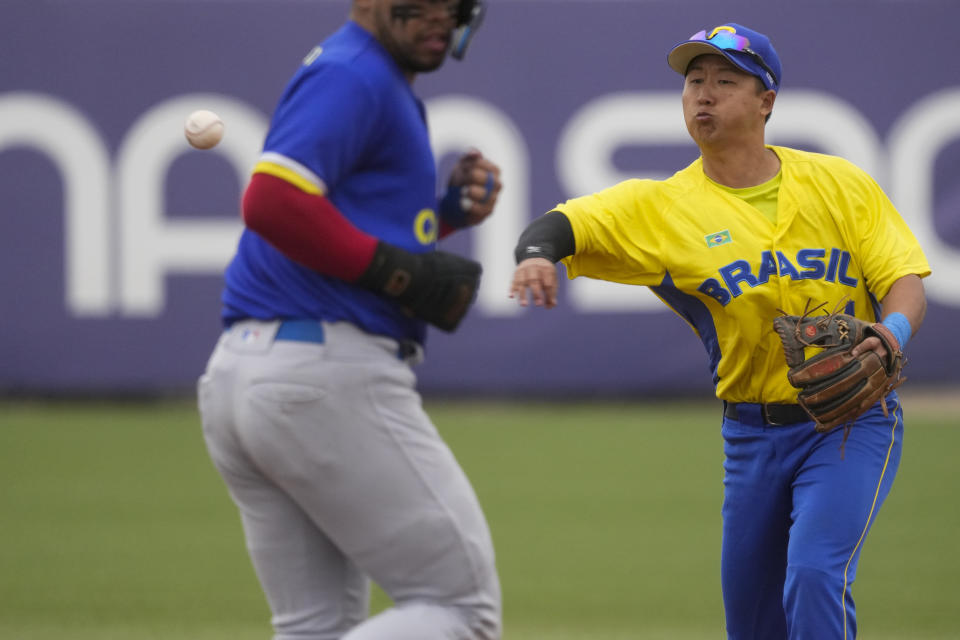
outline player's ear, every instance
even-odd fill
[[[368,31],[373,32],[373,21],[372,19],[373,11],[376,0],[353,0],[350,15],[350,19],[356,22]]]
[[[363,14],[367,14],[371,12],[377,0],[353,0],[352,4],[351,17],[358,13]]]
[[[776,91],[770,90],[765,90],[761,97],[761,112],[767,120],[772,111],[777,95]]]

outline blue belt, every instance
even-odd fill
[[[279,340],[303,342],[321,344],[325,343],[325,337],[323,327],[320,321],[308,319],[288,319],[281,322],[274,339]],[[417,353],[417,343],[409,340],[398,341],[397,357],[402,360],[412,356]]]
[[[291,319],[282,321],[275,336],[275,340],[282,340],[304,342],[316,343],[320,344],[324,343],[324,332],[322,324],[318,321],[314,320],[300,319]]]

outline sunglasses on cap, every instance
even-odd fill
[[[760,55],[750,48],[750,42],[748,38],[738,35],[732,31],[725,28],[716,28],[708,35],[707,30],[701,30],[689,38],[690,41],[703,41],[708,42],[724,50],[740,52],[749,56],[773,79],[774,83],[779,83],[778,77],[764,61]]]

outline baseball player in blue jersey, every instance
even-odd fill
[[[354,0],[348,22],[308,54],[280,97],[261,155],[243,197],[244,232],[226,273],[222,316],[225,328],[197,388],[207,449],[240,512],[249,553],[270,607],[275,640],[494,640],[500,637],[501,598],[490,533],[473,488],[422,408],[411,366],[422,359],[426,324],[454,331],[475,297],[481,265],[465,258],[435,250],[438,237],[482,221],[491,213],[500,190],[499,168],[475,150],[456,162],[445,194],[438,198],[435,160],[431,153],[423,105],[410,88],[416,75],[439,68],[448,53],[461,57],[484,12],[480,2],[468,0]],[[382,586],[394,607],[368,619],[368,579]]]
[[[649,287],[696,331],[707,352],[718,398],[723,401],[724,489],[721,576],[728,638],[739,640],[835,640],[855,638],[856,620],[852,588],[865,538],[894,481],[903,442],[903,415],[897,395],[888,388],[844,427],[830,429],[799,403],[774,321],[783,311],[802,317],[810,299],[846,311],[846,327],[869,326],[872,334],[854,347],[857,361],[900,361],[902,348],[922,323],[926,306],[922,280],[931,270],[915,238],[874,180],[844,159],[764,144],[764,132],[783,79],[780,59],[766,36],[735,23],[700,31],[669,51],[668,66],[685,77],[681,100],[686,125],[702,156],[667,180],[629,180],[594,194],[570,200],[532,222],[519,238],[511,296],[549,308],[557,305],[557,261],[563,260],[569,277],[584,276]],[[816,334],[817,323],[805,326]]]

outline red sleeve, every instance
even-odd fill
[[[287,257],[318,272],[351,282],[357,279],[366,269],[371,261],[378,242],[376,238],[359,230],[324,196],[307,193],[280,178],[266,174],[257,173],[253,175],[245,191],[242,202],[242,215],[247,227],[261,236]]]
[[[448,236],[457,230],[457,229],[441,219],[439,227],[438,239],[442,239]]]

